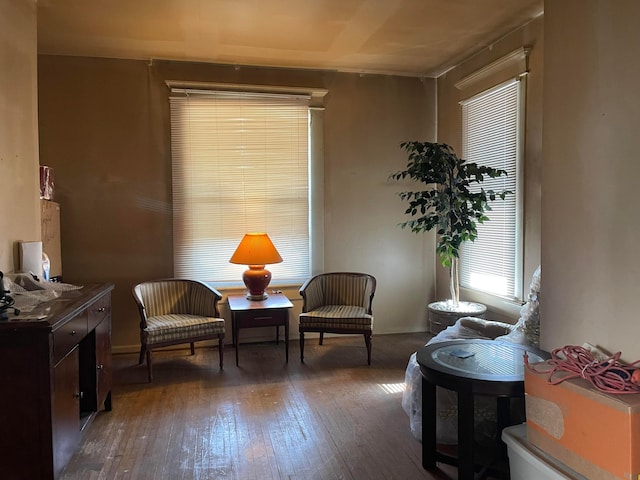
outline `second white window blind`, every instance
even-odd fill
[[[461,247],[460,276],[462,286],[514,300],[521,298],[520,265],[521,260],[520,231],[520,189],[519,185],[521,97],[519,80],[513,80],[462,102],[463,130],[463,158],[468,161],[507,171],[508,175],[493,179],[487,177],[481,185],[485,190],[492,189],[497,191],[506,190],[514,192],[503,201],[499,199],[491,204],[492,210],[485,214],[491,219],[483,224],[478,224],[478,238],[473,242],[466,242]]]

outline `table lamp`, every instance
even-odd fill
[[[230,259],[230,263],[248,265],[249,269],[243,273],[243,281],[248,290],[247,295],[247,299],[252,300],[265,300],[268,296],[265,291],[269,284],[271,279],[271,272],[265,269],[265,265],[270,264],[279,263],[283,261],[279,253],[266,233],[246,233]]]

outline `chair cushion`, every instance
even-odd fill
[[[300,328],[306,329],[313,328],[355,329],[359,329],[371,331],[373,327],[373,315],[367,314],[365,308],[359,306],[343,305],[325,305],[309,312],[303,313],[299,315]]]
[[[225,334],[225,323],[223,319],[185,314],[167,314],[147,318],[147,328],[142,331],[143,338],[148,345],[161,342],[178,341],[184,339],[186,343],[189,339],[204,336],[221,334]]]

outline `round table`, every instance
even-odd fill
[[[428,470],[434,469],[438,461],[458,466],[458,480],[473,479],[478,459],[474,457],[474,395],[483,395],[497,398],[497,432],[496,441],[500,443],[500,435],[502,428],[511,425],[510,404],[511,398],[524,398],[524,356],[526,352],[531,363],[539,362],[549,358],[549,354],[533,347],[496,340],[470,339],[435,343],[422,348],[417,353],[417,359],[422,375],[422,443],[423,467]],[[436,386],[457,392],[458,404],[458,457],[452,457],[437,451],[436,440]],[[506,461],[506,448],[502,445],[497,445],[497,456]],[[484,466],[486,470],[491,470],[493,462]]]

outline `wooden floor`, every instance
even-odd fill
[[[283,342],[241,346],[239,367],[235,367],[233,346],[225,349],[225,371],[218,371],[217,351],[211,348],[196,349],[196,356],[190,356],[188,349],[154,354],[154,382],[146,383],[146,366],[137,366],[137,355],[115,355],[114,364],[113,411],[99,413],[84,435],[83,442],[63,473],[62,479],[185,479],[236,479],[241,480],[290,479],[456,479],[455,468],[443,466],[443,472],[427,473],[421,467],[421,444],[410,434],[408,418],[400,406],[404,373],[410,354],[426,343],[426,334],[374,335],[372,365],[366,366],[366,349],[362,336],[327,337],[322,347],[314,339],[307,339],[304,364],[300,363],[298,341],[290,341],[290,363],[285,363]]]

